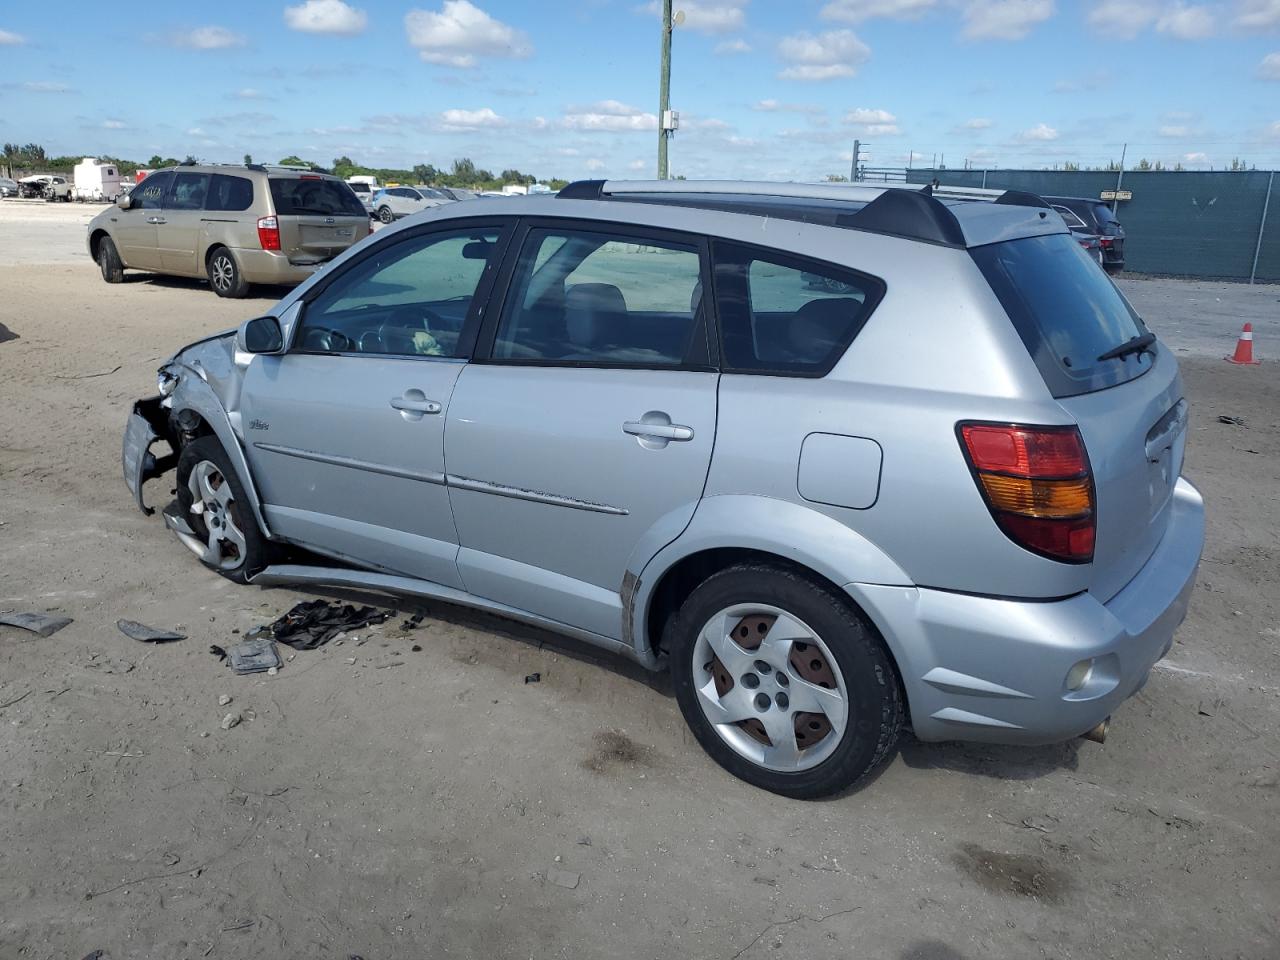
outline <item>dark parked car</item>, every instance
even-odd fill
[[[1062,213],[1073,233],[1079,231],[1097,236],[1101,245],[1103,266],[1110,273],[1118,273],[1124,268],[1125,260],[1124,253],[1125,231],[1108,204],[1102,201],[1088,198],[1058,197],[1045,196],[1044,199]]]

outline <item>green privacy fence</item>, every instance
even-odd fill
[[[1280,281],[1280,178],[1268,171],[1224,172],[1124,171],[1121,189],[1132,191],[1132,199],[1118,203],[1117,215],[1126,230],[1125,254],[1127,271],[1191,277],[1268,281]],[[913,169],[906,172],[908,182],[926,183],[936,178],[943,185],[1021,190],[1042,195],[1100,198],[1102,191],[1117,189],[1116,172],[1021,170],[943,170]]]

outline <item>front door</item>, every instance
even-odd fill
[[[491,221],[470,227],[440,227],[372,248],[367,255],[349,263],[305,305],[286,355],[255,357],[247,372],[241,399],[247,454],[261,490],[266,518],[274,532],[316,551],[377,569],[461,587],[456,566],[457,540],[445,484],[444,426],[456,383],[470,352],[479,305],[501,246],[502,226]]]
[[[450,496],[460,540],[459,570],[469,592],[610,637],[622,638],[622,581],[633,553],[646,560],[681,533],[691,519],[707,475],[715,432],[717,375],[710,367],[702,308],[704,250],[699,242],[631,228],[534,226],[525,231],[500,317],[487,325],[477,360],[462,372],[449,410],[446,444]]]
[[[128,267],[147,270],[160,269],[161,261],[158,245],[158,227],[164,219],[164,202],[173,178],[173,171],[162,171],[149,175],[130,192],[131,203],[129,209],[119,210],[113,215],[111,233],[123,262]]]
[[[205,173],[183,172],[176,173],[163,212],[162,223],[157,226],[158,245],[162,268],[167,272],[189,276],[204,273],[197,261],[197,249],[203,226],[205,200],[209,189],[210,175]]]

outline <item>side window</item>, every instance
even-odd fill
[[[152,174],[145,179],[132,190],[130,194],[132,199],[131,208],[148,209],[157,209],[162,207],[166,192],[173,178],[173,172],[165,171]]]
[[[314,353],[355,353],[406,356],[459,357],[459,338],[484,271],[497,250],[501,231],[497,226],[433,234],[387,245],[338,276],[305,308],[294,349]]]
[[[705,360],[706,345],[699,314],[702,296],[699,252],[695,245],[589,232],[536,229],[530,231],[523,245],[493,349],[493,358],[521,361],[580,362],[642,366],[673,366]]]
[[[1083,220],[1068,208],[1055,205],[1054,208],[1062,217],[1066,224],[1071,228],[1085,227],[1086,226]]]
[[[208,174],[181,172],[175,175],[171,196],[166,208],[174,210],[203,210],[210,178]]]
[[[714,276],[723,348],[723,367],[730,372],[823,376],[831,369],[865,322],[885,290],[880,280],[829,264],[720,241],[713,243]]]
[[[249,209],[253,201],[253,185],[252,180],[242,177],[215,173],[212,177],[204,209],[211,211],[226,211],[237,212]]]

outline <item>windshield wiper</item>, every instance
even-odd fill
[[[1148,332],[1132,338],[1098,356],[1097,361],[1103,361],[1120,358],[1135,353],[1150,352],[1151,347],[1157,339],[1154,333]]]

